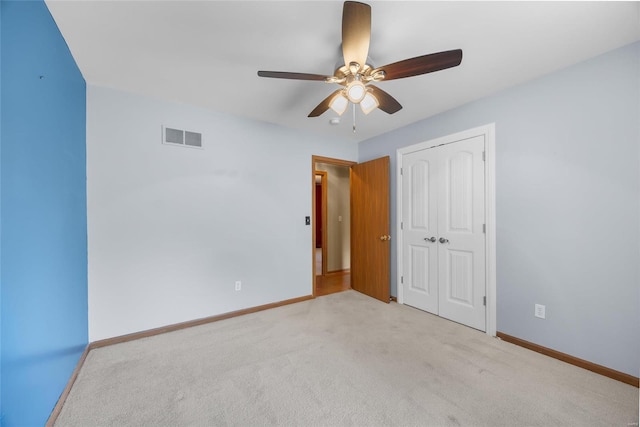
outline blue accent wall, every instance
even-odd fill
[[[86,197],[86,83],[44,2],[1,1],[0,6],[1,80],[0,161],[0,318],[1,392],[2,426],[40,426],[45,423],[70,377],[88,341]]]
[[[1,397],[2,383],[2,366],[1,362],[2,346],[2,317],[1,313],[2,279],[2,267],[0,262],[0,427],[2,424],[2,401]],[[2,209],[1,185],[2,167],[1,155],[2,139],[2,108],[1,110],[2,102],[0,102],[0,241],[1,243],[2,229],[2,219],[1,215]],[[1,0],[0,1],[0,101],[2,98],[2,57],[1,53],[2,39],[2,9]],[[0,259],[1,261],[1,250],[2,246],[0,243]]]

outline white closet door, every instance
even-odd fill
[[[404,303],[434,314],[438,314],[438,293],[437,254],[438,250],[437,235],[437,184],[436,180],[437,154],[432,150],[422,150],[403,156],[402,193],[403,231],[403,289]]]
[[[483,162],[484,140],[482,136],[438,147],[439,184],[438,189],[438,251],[439,315],[480,330],[486,330],[486,308],[484,304],[485,290],[485,235],[483,230],[485,205],[484,160]]]
[[[483,152],[484,148],[484,137],[477,137],[406,154],[402,157],[403,287],[403,303],[480,330],[486,330],[486,310],[484,299],[486,294],[485,273],[485,238],[484,229],[485,193]]]

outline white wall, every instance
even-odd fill
[[[635,43],[566,69],[359,144],[359,162],[386,155],[391,155],[392,230],[396,230],[395,149],[490,123],[496,126],[497,330],[637,377],[640,367],[640,227],[640,166],[638,162],[640,147],[640,43]],[[535,303],[546,305],[546,321],[533,317]],[[392,281],[396,276],[396,247],[392,239]],[[393,282],[392,295],[397,287]]]
[[[311,178],[312,154],[355,161],[358,145],[346,140],[330,139],[185,105],[156,100],[90,85],[87,91],[87,167],[89,283],[89,337],[92,341],[312,294],[312,227],[305,225],[304,216],[311,216],[313,183]],[[203,132],[204,150],[161,144],[161,125]],[[242,280],[242,291],[234,291],[235,280]]]

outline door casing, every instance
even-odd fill
[[[403,271],[403,247],[401,221],[403,217],[402,206],[402,175],[403,155],[409,153],[459,141],[483,135],[485,144],[485,214],[486,228],[485,251],[485,276],[487,302],[486,307],[486,334],[496,336],[496,238],[495,193],[495,123],[487,125],[401,148],[396,151],[396,176],[397,190],[396,194],[397,222],[397,279],[398,302],[403,304],[404,300],[402,283]]]

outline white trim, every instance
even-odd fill
[[[408,147],[403,147],[396,150],[396,234],[397,238],[396,251],[397,256],[396,265],[396,270],[397,276],[396,280],[397,300],[398,304],[404,304],[404,297],[403,290],[404,286],[402,278],[403,274],[403,245],[402,234],[403,230],[402,223],[403,219],[402,212],[402,162],[402,156]]]
[[[403,156],[410,153],[483,135],[485,143],[485,211],[486,233],[485,245],[486,253],[486,295],[487,299],[486,314],[486,335],[496,336],[496,320],[497,306],[496,283],[496,232],[495,193],[495,122],[487,125],[405,147],[399,148],[396,152],[397,189],[396,196],[397,224],[397,282],[398,303],[404,304],[403,285],[401,278],[403,274],[402,231],[401,227],[402,217],[402,178],[401,173]]]
[[[496,167],[495,124],[493,123],[484,127],[485,133],[485,151],[486,155],[485,164],[485,211],[486,233],[485,246],[486,244],[486,282],[487,302],[486,333],[491,336],[496,336],[497,326],[497,301],[496,284],[497,280],[496,267],[496,179],[495,171]]]

